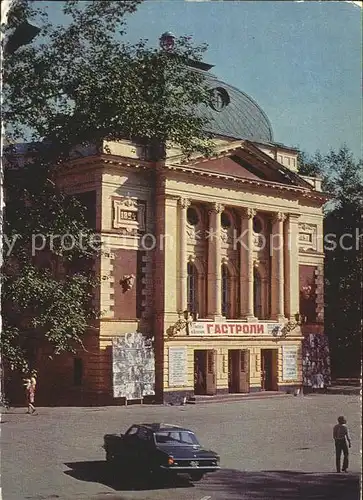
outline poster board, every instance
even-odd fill
[[[144,396],[155,395],[155,367],[154,352],[151,340],[144,337],[144,335],[138,332],[132,332],[113,339],[112,350],[113,393],[114,398],[124,397],[127,400],[143,399]]]
[[[169,347],[169,370],[168,377],[169,387],[182,387],[187,385],[187,347]]]
[[[288,345],[282,347],[282,379],[285,381],[294,381],[298,379],[298,346],[294,345]]]

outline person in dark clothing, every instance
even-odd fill
[[[344,416],[338,416],[338,424],[335,425],[333,431],[333,437],[335,442],[336,460],[336,471],[340,474],[341,457],[342,451],[344,456],[343,461],[342,471],[346,473],[348,468],[349,462],[349,455],[348,446],[351,447],[351,440],[346,420]]]

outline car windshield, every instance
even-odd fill
[[[184,445],[200,445],[196,437],[192,432],[188,431],[160,431],[155,434],[156,444],[161,444]]]

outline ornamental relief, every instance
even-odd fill
[[[263,250],[266,246],[266,239],[264,235],[259,233],[255,233],[254,232],[253,237],[254,250],[257,251]]]
[[[233,243],[233,229],[231,228],[225,228],[221,227],[221,240],[225,245],[229,245]]]
[[[299,223],[299,247],[301,251],[313,250],[317,250],[317,226],[312,224],[303,223]]]
[[[193,243],[196,239],[196,227],[192,225],[188,224],[187,224],[186,228],[186,232],[188,239],[189,240],[193,240]]]
[[[196,245],[200,245],[204,243],[205,236],[205,232],[201,229],[199,225],[197,226],[192,225],[187,223],[186,228],[187,240],[188,244]]]
[[[112,227],[121,231],[122,234],[136,235],[140,232],[144,232],[146,229],[145,215],[146,203],[139,200],[133,197],[128,196],[126,197],[117,197],[112,198],[113,208],[113,222]]]

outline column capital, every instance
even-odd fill
[[[286,214],[282,212],[275,212],[273,216],[273,222],[284,222],[286,219]]]
[[[300,220],[301,215],[299,214],[291,213],[287,213],[289,222],[298,222],[299,218]]]
[[[224,211],[225,207],[223,204],[216,202],[215,202],[211,204],[209,209],[209,213],[213,213],[220,214]]]
[[[254,218],[257,212],[256,210],[250,207],[246,207],[242,209],[241,213],[244,218],[246,218],[250,219]]]
[[[179,204],[181,208],[186,209],[191,205],[191,201],[187,198],[183,198],[181,196],[178,200]]]

